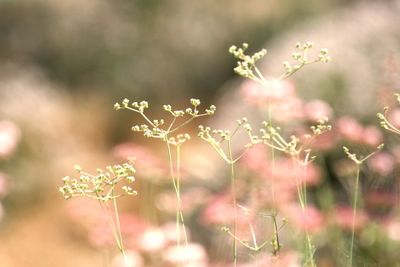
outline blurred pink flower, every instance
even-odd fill
[[[296,162],[289,158],[282,158],[275,160],[274,168],[270,170],[271,174],[264,178],[270,179],[271,177],[275,180],[283,181],[287,183],[291,183],[293,186],[297,186],[298,184],[305,183],[308,185],[317,185],[320,181],[320,171],[318,167],[314,164],[310,163],[305,166],[300,165],[300,163]]]
[[[383,142],[383,135],[379,128],[378,128],[374,126],[368,126],[363,130],[362,139],[362,143],[373,147],[377,147],[379,145]]]
[[[129,158],[134,158],[135,165],[140,172],[141,177],[145,177],[153,179],[157,179],[167,177],[169,172],[168,168],[163,161],[160,160],[152,151],[145,147],[137,144],[131,143],[123,143],[118,145],[113,148],[113,154],[116,158],[120,160],[125,161]]]
[[[91,245],[95,247],[110,247],[114,246],[115,242],[115,240],[112,232],[108,224],[103,223],[105,222],[101,222],[99,223],[91,226],[88,233],[88,240]]]
[[[130,251],[125,251],[125,256],[120,254],[119,254],[115,257],[114,258],[112,262],[111,267],[140,267],[144,266],[144,261],[142,257],[139,253],[135,251],[129,250]]]
[[[15,150],[20,139],[21,135],[20,129],[17,125],[12,122],[8,121],[0,121],[0,159],[3,158],[8,158]]]
[[[208,201],[209,197],[209,192],[205,188],[197,187],[193,187],[189,189],[181,192],[181,208],[183,212],[187,214],[193,212],[193,210],[200,205]],[[176,212],[177,202],[176,197],[176,193],[172,191],[160,193],[157,199],[157,207],[161,210],[170,213]]]
[[[163,254],[163,258],[166,263],[166,266],[197,267],[208,267],[208,259],[207,254],[203,246],[199,244],[194,243],[190,243],[187,245],[181,245],[180,247],[176,246],[171,246],[166,249]]]
[[[332,149],[336,146],[337,140],[337,136],[333,131],[329,131],[315,137],[314,138],[311,142],[310,144],[310,148],[313,150],[327,150]]]
[[[313,206],[309,205],[303,210],[299,204],[292,204],[286,206],[282,208],[282,214],[288,218],[290,224],[291,224],[300,230],[310,232],[315,232],[321,230],[324,224],[324,218],[321,212]]]
[[[343,117],[339,119],[338,119],[336,123],[336,127],[338,132],[343,138],[348,140],[354,142],[360,143],[362,141],[363,137],[363,129],[362,125],[357,122],[354,118],[348,117]]]
[[[305,104],[304,108],[304,112],[307,119],[314,122],[324,118],[331,118],[333,114],[333,111],[329,104],[324,101],[320,100],[314,100]]]
[[[259,144],[252,147],[245,155],[241,160],[240,162],[243,166],[251,171],[258,172],[264,172],[266,168],[269,168],[269,160],[268,160],[270,152],[267,151],[266,146],[262,145]]]
[[[395,166],[395,158],[390,154],[386,152],[379,152],[374,155],[369,159],[367,161],[369,168],[375,172],[382,176],[386,176],[392,172]]]
[[[303,102],[300,98],[296,97],[292,96],[294,97],[290,97],[284,98],[286,99],[278,104],[280,105],[274,105],[272,108],[272,115],[274,120],[280,123],[289,123],[287,122],[302,120],[304,116],[303,111]]]
[[[353,211],[351,207],[341,206],[342,207],[337,207],[334,211],[333,218],[334,222],[340,227],[347,230],[351,230],[352,229],[353,221]],[[363,210],[357,210],[355,218],[355,229],[358,230],[362,228],[367,222],[368,218],[366,214]]]
[[[259,203],[262,203],[268,206],[272,206],[279,207],[284,206],[291,202],[297,198],[297,191],[296,187],[289,183],[281,181],[277,182],[278,181],[266,181],[266,186],[262,186],[257,193],[256,197],[257,197]]]
[[[111,229],[110,228],[110,222],[111,218],[107,215],[102,214],[102,217],[98,217],[98,220],[90,225],[87,225],[88,235],[89,242],[93,245],[98,247],[107,246],[115,246],[115,239]],[[119,218],[121,233],[124,239],[125,246],[129,248],[137,246],[138,233],[143,233],[145,226],[144,222],[138,217],[130,214],[119,213]]]
[[[211,199],[203,211],[201,221],[206,224],[211,224],[230,225],[234,220],[234,209],[232,203],[232,199],[229,193],[225,193],[217,195]]]
[[[97,201],[85,199],[70,199],[68,202],[66,207],[70,218],[73,222],[82,227],[85,233],[87,233],[88,241],[94,246],[112,246],[116,243],[109,224],[114,215],[111,211],[108,212],[100,207]],[[119,215],[121,232],[127,241],[127,245],[133,244],[137,236],[137,232],[143,232],[146,226],[146,225],[139,217],[132,214],[120,213]]]
[[[234,224],[235,218],[235,211],[230,194],[222,193],[223,194],[216,195],[208,204],[203,211],[200,220],[201,223],[206,224],[213,224],[225,226],[229,227]],[[252,220],[254,213],[246,214],[243,209],[237,206],[236,211],[236,222],[237,228],[236,235],[241,238],[246,238],[249,233],[249,227],[248,222]]]
[[[295,95],[295,89],[294,85],[290,82],[286,80],[280,81],[271,81],[268,86],[263,86],[255,81],[247,80],[241,84],[241,89],[242,93],[247,101],[253,104],[258,105],[263,105],[267,103],[271,103],[283,100]]]

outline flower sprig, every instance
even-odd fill
[[[288,222],[287,218],[283,218],[280,227],[276,220],[276,216],[272,214],[260,214],[260,216],[265,217],[269,217],[273,219],[274,227],[274,232],[273,236],[271,240],[267,240],[260,244],[257,241],[256,233],[255,233],[253,225],[249,217],[255,215],[250,209],[238,204],[237,205],[243,212],[245,220],[246,220],[250,230],[251,236],[252,241],[244,240],[239,237],[233,233],[229,227],[225,226],[221,227],[221,231],[227,233],[234,239],[251,251],[256,253],[262,250],[268,243],[272,246],[273,250],[272,251],[273,255],[277,255],[282,246],[279,239],[279,232]]]
[[[358,165],[360,165],[364,163],[367,159],[371,157],[378,152],[383,149],[384,145],[385,144],[381,144],[376,148],[378,149],[365,156],[355,154],[357,153],[353,153],[345,146],[343,146],[343,149],[348,158]]]
[[[254,145],[260,142],[257,137],[252,134],[252,127],[248,122],[247,118],[242,118],[244,119],[237,120],[237,125],[233,132],[226,130],[216,129],[212,129],[209,127],[205,127],[201,125],[199,127],[199,131],[198,136],[205,141],[211,145],[221,157],[224,160],[229,164],[235,163],[242,158],[247,151]],[[229,154],[224,150],[223,145],[226,141],[230,144],[233,138],[240,129],[243,129],[247,134],[249,138],[249,142],[244,146],[245,150],[237,157],[232,160]]]
[[[132,131],[137,132],[142,132],[145,137],[161,139],[168,142],[172,145],[178,146],[190,139],[190,135],[186,133],[177,135],[176,137],[170,137],[169,135],[175,132],[192,121],[193,119],[205,116],[209,116],[214,114],[217,108],[213,105],[201,113],[198,109],[201,103],[199,99],[190,99],[191,107],[189,107],[184,110],[173,110],[171,105],[163,105],[163,109],[170,114],[172,118],[169,124],[166,124],[164,119],[154,120],[150,120],[145,113],[145,111],[149,106],[147,101],[135,102],[130,103],[129,99],[125,99],[120,103],[116,103],[113,108],[117,110],[124,109],[133,111],[140,114],[145,119],[146,123],[139,125],[135,125],[132,127]],[[177,120],[183,117],[183,121],[178,125],[176,125]]]
[[[79,175],[78,179],[66,176],[62,179],[63,183],[59,190],[66,199],[69,199],[73,197],[83,196],[96,199],[103,202],[108,202],[109,200],[113,200],[124,195],[137,195],[137,192],[130,186],[135,180],[134,176],[136,172],[135,168],[133,167],[131,163],[125,163],[121,165],[106,166],[106,170],[98,169],[96,170],[96,174],[91,174],[84,171],[79,165],[75,165],[75,169]],[[119,186],[122,192],[116,192],[116,186],[123,183],[124,185]]]
[[[319,62],[328,63],[331,59],[328,54],[328,50],[325,48],[320,49],[319,53],[317,57],[313,59],[309,59],[308,53],[314,46],[313,42],[308,41],[303,44],[298,42],[295,46],[298,51],[292,53],[292,58],[296,63],[291,63],[288,61],[284,61],[283,65],[286,71],[279,79],[284,79],[292,75],[306,65],[307,65]]]
[[[382,144],[378,146],[376,151],[374,151],[369,154],[365,156],[359,155],[350,151],[346,146],[343,146],[343,149],[348,158],[353,161],[356,165],[356,175],[355,180],[353,201],[352,208],[353,212],[352,221],[352,227],[351,240],[350,244],[349,253],[348,266],[353,266],[352,261],[353,263],[353,251],[355,235],[355,220],[357,212],[357,205],[360,192],[359,193],[360,175],[360,171],[363,163],[368,159],[378,152],[383,149],[384,145],[385,144]]]
[[[324,48],[320,49],[319,53],[317,57],[309,60],[308,51],[314,47],[313,43],[308,41],[303,44],[297,43],[295,46],[298,51],[292,53],[292,59],[296,62],[292,63],[286,60],[283,64],[285,71],[279,78],[270,81],[266,79],[256,65],[257,61],[261,59],[267,54],[267,50],[263,49],[251,55],[246,54],[246,50],[248,49],[248,44],[243,42],[242,47],[232,46],[229,49],[229,53],[231,53],[235,58],[239,59],[237,65],[234,69],[235,73],[243,77],[251,79],[264,85],[265,86],[269,85],[270,82],[274,82],[285,79],[292,75],[303,67],[307,65],[315,63],[320,62],[326,63],[330,61],[330,57],[328,54],[328,50]]]
[[[388,130],[397,134],[400,134],[400,130],[389,121],[387,114],[389,110],[389,107],[384,107],[384,112],[382,113],[377,113],[377,116],[380,121],[380,126],[386,130]],[[396,98],[398,103],[400,103],[400,94],[395,94]]]
[[[309,146],[313,139],[331,130],[332,126],[328,124],[327,125],[328,121],[327,117],[322,119],[318,120],[316,125],[312,125],[310,128],[312,132],[311,134],[307,134],[304,136],[308,142],[300,143],[300,138],[294,135],[291,135],[289,140],[285,140],[282,135],[280,128],[272,125],[272,124],[265,121],[263,123],[264,128],[260,130],[261,135],[259,138],[263,144],[294,157],[298,160],[300,155],[304,154],[304,158],[299,162],[306,164],[310,162],[316,158],[314,157],[310,157],[311,150]],[[258,136],[253,136],[257,140]]]

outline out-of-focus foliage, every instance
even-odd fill
[[[324,3],[315,0],[302,3],[285,0],[277,2],[259,0],[251,3],[247,3],[239,0],[229,1],[214,1],[210,0],[198,2],[177,0],[128,1],[124,0],[112,1],[97,0],[85,1],[36,1],[0,1],[0,58],[2,62],[13,62],[24,65],[31,64],[40,68],[51,79],[66,85],[69,90],[91,89],[95,90],[104,89],[115,95],[151,97],[158,99],[171,98],[171,94],[186,96],[207,97],[232,74],[228,66],[232,62],[225,50],[232,43],[246,41],[259,46],[280,32],[305,18],[319,14],[342,4],[341,1]]]

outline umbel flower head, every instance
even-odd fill
[[[217,108],[213,105],[201,112],[198,109],[201,103],[199,99],[190,99],[191,106],[185,109],[179,110],[174,110],[171,105],[163,105],[163,109],[170,115],[170,119],[159,119],[153,120],[149,119],[145,113],[145,110],[149,107],[148,102],[144,101],[138,102],[131,102],[127,99],[124,99],[121,103],[117,103],[113,106],[115,110],[126,109],[138,113],[142,116],[146,123],[139,125],[135,125],[132,127],[132,131],[137,132],[142,132],[145,137],[150,138],[162,139],[171,145],[180,146],[191,138],[187,133],[178,133],[176,132],[196,118],[213,115]],[[171,137],[172,134],[176,135],[175,137]]]
[[[104,202],[115,199],[124,195],[137,195],[137,192],[129,185],[135,181],[135,176],[136,171],[131,163],[124,163],[121,165],[106,166],[106,170],[97,169],[96,174],[85,173],[79,165],[75,165],[75,169],[79,175],[78,179],[67,176],[62,179],[63,183],[59,190],[66,199],[79,196],[84,196]]]

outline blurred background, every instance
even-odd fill
[[[364,221],[356,249],[360,266],[397,266],[400,259],[394,251],[400,247],[400,217],[398,213],[398,178],[396,172],[400,158],[397,136],[381,131],[375,114],[385,106],[392,106],[392,120],[400,126],[400,114],[393,95],[400,87],[400,1],[329,0],[291,1],[253,1],[113,0],[64,1],[26,0],[0,0],[0,267],[120,266],[101,232],[94,232],[97,220],[90,219],[83,207],[93,210],[92,203],[66,202],[58,191],[63,175],[73,175],[73,165],[78,163],[90,172],[130,156],[145,157],[143,165],[146,171],[141,179],[138,166],[137,188],[139,196],[121,203],[127,224],[127,234],[135,236],[145,228],[156,248],[141,247],[139,240],[132,241],[132,257],[137,260],[136,266],[176,266],[170,261],[151,256],[167,250],[168,222],[174,221],[172,192],[165,171],[166,153],[157,141],[150,141],[129,131],[137,118],[133,113],[112,110],[114,103],[126,98],[138,101],[147,100],[150,104],[150,115],[162,118],[162,104],[169,104],[181,108],[187,107],[190,98],[200,98],[205,107],[215,103],[218,110],[214,118],[197,122],[186,130],[191,133],[196,131],[199,122],[228,130],[239,117],[248,116],[257,124],[266,114],[245,94],[249,84],[234,74],[235,60],[227,51],[232,44],[249,43],[251,53],[266,47],[269,52],[259,65],[266,77],[276,77],[283,72],[282,61],[290,60],[296,42],[314,41],[317,48],[329,48],[332,63],[312,65],[297,73],[288,81],[295,91],[295,97],[285,95],[279,100],[283,108],[275,113],[286,117],[273,117],[276,121],[291,128],[309,124],[321,115],[331,118],[334,130],[326,146],[320,141],[317,182],[311,184],[311,198],[321,224],[316,238],[318,266],[344,266],[337,258],[347,259],[340,238],[332,246],[333,235],[348,237],[345,222],[333,230],[326,225],[335,224],[337,216],[345,220],[350,203],[348,197],[349,179],[344,177],[350,172],[347,161],[341,150],[341,144],[347,144],[366,154],[383,141],[389,147],[365,168],[364,190],[372,198],[365,201]],[[203,217],[210,205],[217,205],[226,190],[227,179],[223,163],[209,155],[214,152],[198,140],[193,140],[185,149],[183,163],[191,180],[187,182],[189,227],[192,231],[193,253],[201,259],[205,266],[229,266],[229,247],[227,237],[219,233],[217,240],[205,237],[219,230]],[[287,235],[288,249],[281,258],[289,261],[278,266],[301,266],[289,264],[302,258],[298,244]],[[248,178],[253,170],[248,168],[243,175]],[[252,266],[251,259],[244,257],[242,261]]]

